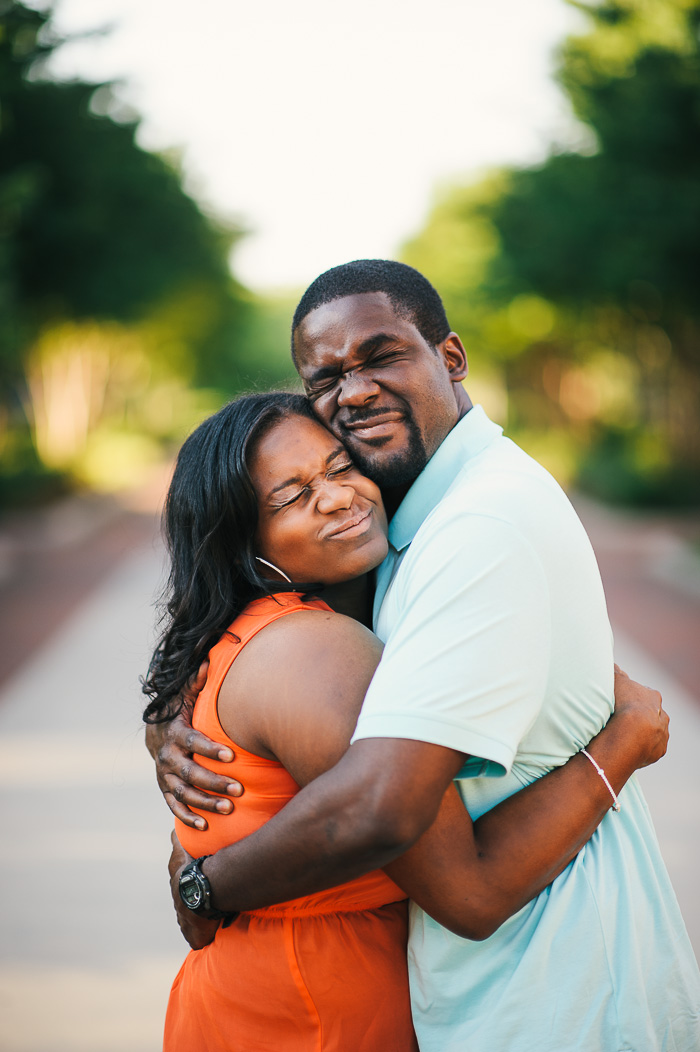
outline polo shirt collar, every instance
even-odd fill
[[[400,551],[412,542],[418,530],[428,515],[443,498],[466,462],[479,453],[496,438],[502,434],[502,428],[489,419],[480,405],[475,405],[451,430],[407,493],[389,524],[388,539],[393,548]]]

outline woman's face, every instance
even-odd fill
[[[388,552],[386,519],[379,488],[357,470],[342,444],[318,422],[296,416],[282,421],[265,434],[255,448],[249,468],[258,499],[259,519],[256,554],[276,565],[294,581],[333,584],[357,577],[378,565]]]

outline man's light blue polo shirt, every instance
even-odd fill
[[[354,738],[389,737],[423,740],[459,750],[469,757],[458,778],[460,790],[473,818],[524,785],[564,762],[590,740],[606,722],[614,704],[612,639],[597,564],[583,527],[556,482],[475,406],[452,431],[407,494],[390,525],[390,551],[379,575],[374,627],[387,646],[367,695]],[[483,943],[462,941],[412,906],[409,963],[414,1016],[421,1052],[697,1052],[700,1047],[700,977],[641,792],[633,778],[621,795],[622,813],[607,816],[590,842],[551,886]]]

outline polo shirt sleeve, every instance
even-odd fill
[[[420,740],[451,748],[470,756],[461,776],[502,775],[511,768],[519,743],[535,720],[544,698],[550,659],[551,633],[549,591],[544,569],[529,540],[511,523],[490,515],[461,512],[443,518],[435,527],[426,522],[405,556],[390,588],[399,590],[391,598],[398,610],[380,663],[369,688],[353,739],[384,737]]]

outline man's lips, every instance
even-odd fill
[[[356,513],[345,520],[340,524],[336,524],[325,534],[323,540],[335,538],[342,539],[348,539],[360,535],[368,529],[371,524],[372,512],[372,508]]]
[[[403,414],[397,411],[386,411],[378,414],[346,421],[341,424],[342,429],[352,433],[353,437],[362,439],[377,438],[388,436],[393,433],[394,425],[403,419]]]

